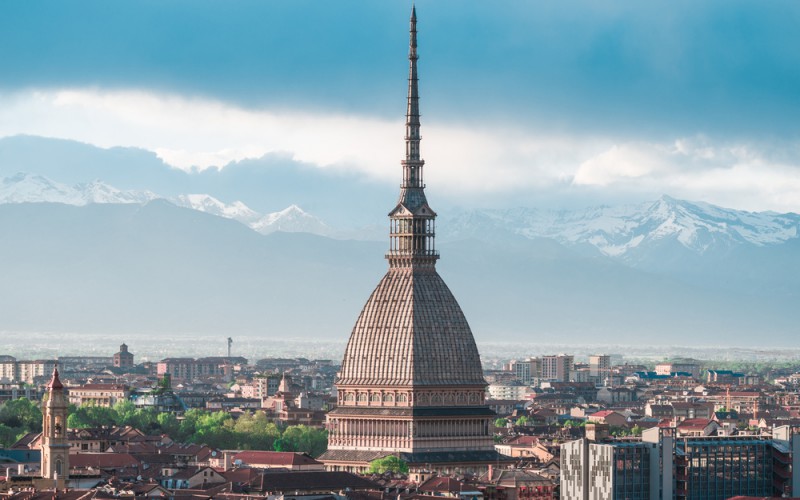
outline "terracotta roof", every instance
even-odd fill
[[[63,384],[61,382],[59,378],[59,373],[57,367],[54,367],[52,377],[47,387],[51,389],[61,389],[63,388]]]
[[[71,468],[86,468],[90,467],[98,469],[130,467],[137,467],[140,463],[136,458],[129,454],[125,453],[78,453],[74,454],[70,453],[69,462]]]
[[[484,481],[506,487],[512,487],[536,485],[554,485],[552,481],[536,473],[520,469],[493,469],[490,476],[488,472],[480,478]]]
[[[93,384],[87,384],[80,386],[70,387],[71,390],[115,390],[124,391],[128,389],[126,385],[118,384],[93,383],[91,383]]]
[[[533,445],[539,442],[539,438],[535,436],[531,436],[521,435],[522,436],[517,436],[509,440],[506,444],[525,445]]]
[[[701,430],[706,428],[710,424],[715,422],[709,419],[695,418],[697,419],[687,419],[681,422],[678,426],[678,428],[683,429],[694,429]]]
[[[294,472],[264,472],[258,480],[260,484],[253,484],[254,487],[259,488],[263,491],[293,491],[326,490],[338,491],[348,488],[352,490],[379,490],[380,486],[373,482],[351,473],[338,471],[298,471]]]
[[[461,481],[448,477],[435,476],[426,481],[419,486],[419,490],[425,492],[459,492],[464,489],[464,485]]]
[[[242,467],[233,470],[225,471],[216,470],[221,474],[229,481],[233,483],[248,484],[256,480],[260,476],[260,472],[258,469]]]
[[[232,456],[233,460],[241,460],[243,464],[254,466],[259,465],[290,466],[315,465],[322,465],[322,463],[303,453],[285,452],[255,451],[242,451]]]
[[[29,449],[32,442],[34,442],[42,433],[27,433],[15,443],[11,445],[10,449]]]
[[[56,497],[60,500],[80,500],[90,498],[92,498],[93,494],[90,490],[81,490],[59,491],[57,497],[52,490],[47,490],[34,492],[28,491],[23,491],[4,497],[11,500],[52,500]]]

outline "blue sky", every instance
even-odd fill
[[[666,194],[739,208],[800,211],[800,3],[787,1],[763,2],[615,2],[431,1],[418,1],[423,132],[428,184],[438,184],[443,196],[530,204],[637,201]],[[175,168],[205,168],[276,152],[320,168],[346,170],[396,184],[402,145],[409,1],[189,1],[4,2],[0,7],[0,137],[21,133],[73,139],[103,147],[132,146],[150,149]]]

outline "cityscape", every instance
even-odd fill
[[[482,17],[474,4],[451,10],[433,2],[342,5],[350,13],[376,15],[404,37],[402,59],[395,35],[377,34],[366,18],[321,45],[315,38],[331,29],[332,12],[266,2],[253,7],[273,28],[249,32],[250,11],[198,2],[196,11],[120,3],[115,11],[80,5],[104,21],[96,25],[53,6],[83,28],[62,41],[80,56],[62,76],[33,68],[59,50],[24,43],[29,33],[7,29],[19,77],[0,87],[10,125],[0,125],[0,396],[0,499],[115,498],[322,500],[729,499],[800,498],[800,349],[794,312],[800,273],[800,175],[796,163],[797,126],[784,120],[797,98],[756,78],[727,81],[729,94],[763,92],[763,108],[753,109],[720,91],[705,66],[728,72],[730,60],[709,57],[744,33],[763,42],[730,55],[737,63],[800,82],[794,56],[762,47],[783,41],[800,8],[783,4],[764,17],[738,5],[732,10],[753,25],[719,31],[714,9],[675,6],[674,17],[714,19],[702,32],[711,41],[701,65],[657,30],[644,36],[635,21],[674,30],[687,47],[698,35],[655,9],[592,6],[590,57],[553,65],[563,87],[541,78],[550,99],[513,93],[529,73],[493,67],[511,100],[487,93],[461,123],[485,131],[472,114],[495,124],[496,112],[532,105],[570,133],[533,144],[510,125],[499,133],[472,134],[434,120],[428,137],[427,115],[458,116],[458,91],[438,79],[474,68],[470,58],[434,59],[430,100],[425,91],[427,52],[468,51],[480,58],[491,33],[503,40],[509,68],[518,44],[533,44],[570,10],[505,4]],[[388,71],[391,56],[403,61],[404,124],[383,120],[383,75],[350,106],[342,95],[358,71]],[[256,39],[292,54],[262,53],[293,86],[258,66],[250,69],[268,88],[235,81]],[[130,46],[125,27],[181,12],[187,27],[152,22],[152,46]],[[647,98],[625,85],[621,101],[610,72],[636,75],[655,92]],[[585,113],[607,115],[606,103],[620,107],[603,139],[596,124],[579,131]],[[461,47],[446,45],[436,26],[473,27]],[[612,34],[617,23],[658,62],[645,68],[632,55],[638,43]],[[119,87],[93,62],[79,69],[86,54],[106,60],[126,83]],[[697,114],[695,98],[678,91],[686,80],[700,93],[720,93]],[[330,89],[308,86],[302,69],[330,71]],[[592,102],[571,70],[597,77],[588,90],[609,102]],[[14,6],[11,18],[42,20],[35,8]],[[201,25],[239,49],[197,38]],[[317,33],[302,38],[276,21],[289,20]],[[394,46],[393,55],[371,55],[362,36],[369,25],[375,53]],[[697,132],[661,144],[672,126]],[[385,149],[399,152],[399,166],[383,168]],[[443,157],[461,161],[462,170],[436,170]],[[256,202],[265,192],[256,179],[267,179],[276,201]],[[267,208],[283,196],[298,197],[279,212]],[[643,130],[642,105],[660,124]],[[334,70],[321,54],[329,49],[342,58]],[[578,119],[562,101],[566,95],[583,109]],[[109,47],[79,44],[83,36],[109,42]],[[543,203],[536,207],[518,204],[533,195]],[[273,138],[251,134],[256,124]],[[315,63],[296,64],[305,53]],[[676,100],[664,108],[658,96]],[[345,138],[363,129],[360,141]]]

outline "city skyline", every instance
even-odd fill
[[[800,8],[788,1],[756,6],[744,2],[699,6],[692,3],[597,5],[586,1],[569,5],[452,3],[422,1],[420,36],[428,48],[420,62],[426,77],[420,82],[427,111],[426,155],[430,179],[443,199],[469,199],[486,206],[521,204],[558,207],[649,200],[664,194],[749,210],[800,211],[796,113],[800,103],[794,90],[800,80],[795,27]],[[205,168],[270,155],[296,168],[303,166],[371,178],[383,184],[397,184],[392,176],[402,152],[397,140],[403,105],[396,97],[405,84],[398,58],[404,44],[395,27],[411,6],[408,2],[374,3],[353,1],[330,5],[264,2],[228,5],[200,2],[186,5],[77,3],[68,7],[40,2],[3,6],[0,45],[7,75],[0,84],[0,137],[27,134],[72,139],[103,147],[127,146],[152,150],[170,166],[184,169]]]

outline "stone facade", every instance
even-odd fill
[[[43,479],[66,481],[69,476],[69,453],[70,445],[67,439],[67,427],[68,405],[64,392],[64,388],[59,378],[58,369],[54,368],[52,379],[48,385],[47,398],[43,407],[43,423],[41,453],[41,471]]]

